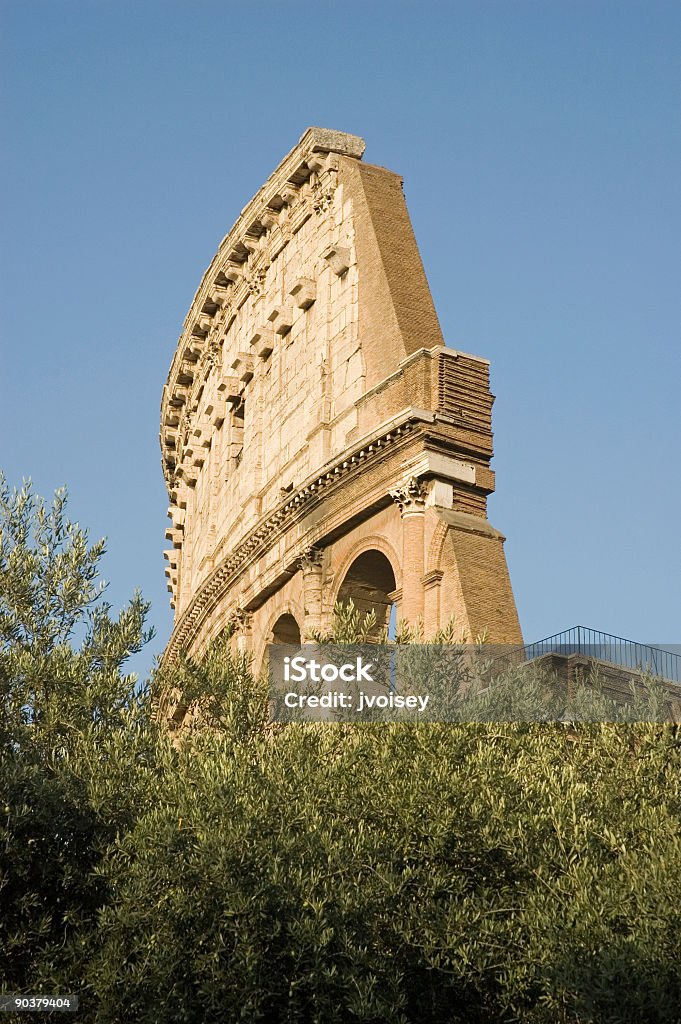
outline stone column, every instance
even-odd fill
[[[402,521],[402,599],[399,618],[414,627],[419,619],[423,622],[424,610],[424,591],[422,581],[424,573],[424,532],[426,485],[416,477],[412,477],[399,487],[389,493],[399,507]]]
[[[322,550],[312,547],[305,552],[298,561],[303,579],[303,593],[304,621],[302,625],[301,636],[302,642],[308,641],[313,631],[321,630],[322,624]]]

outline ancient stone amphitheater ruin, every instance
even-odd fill
[[[374,609],[382,629],[396,604],[398,619],[422,623],[427,637],[453,616],[469,638],[484,633],[491,642],[520,643],[521,635],[500,534],[487,520],[486,501],[493,489],[490,370],[486,359],[448,348],[442,336],[397,174],[362,162],[363,139],[339,132],[311,127],[251,200],[222,242],[193,299],[171,366],[161,406],[161,448],[170,505],[166,572],[176,619],[165,657],[171,660],[181,649],[195,654],[231,623],[238,644],[252,652],[257,667],[269,642],[296,641],[329,626],[335,602],[351,599],[363,610]]]

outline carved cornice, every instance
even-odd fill
[[[248,564],[263,556],[314,503],[341,484],[345,485],[349,476],[357,474],[371,463],[380,461],[390,448],[413,430],[412,423],[404,422],[383,433],[353,452],[348,452],[319,476],[294,493],[251,530],[208,577],[196,593],[176,624],[163,656],[163,663],[171,663],[182,649],[187,650],[199,632],[206,616],[244,570]],[[310,549],[304,547],[298,557],[298,562],[306,557]]]
[[[333,187],[326,186],[318,179],[312,187],[312,205],[315,213],[321,216],[328,211],[331,205],[334,191]]]
[[[194,297],[181,334],[163,393],[161,408],[161,441],[163,469],[168,488],[173,488],[182,457],[182,437],[195,411],[196,396],[215,363],[215,351],[220,349],[237,312],[249,298],[261,294],[269,265],[310,216],[324,214],[329,208],[335,191],[338,164],[336,154],[360,160],[365,147],[363,140],[356,136],[319,128],[310,128],[303,135],[298,144],[284,159],[245,209],[229,233],[225,236]]]

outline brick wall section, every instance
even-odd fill
[[[407,210],[400,176],[383,168],[361,164],[346,158],[341,160],[339,175],[352,199],[355,223],[355,243],[359,273],[360,336],[367,370],[366,387],[370,388],[385,378],[404,358],[420,349],[444,344],[442,334]]]
[[[453,556],[461,594],[469,639],[474,639],[484,631],[491,643],[522,643],[522,637],[503,548],[503,537],[487,523],[466,514],[439,509],[439,513],[450,526],[443,554]]]
[[[487,362],[462,353],[442,352],[439,357],[438,408],[441,413],[467,425],[485,432],[491,432],[493,398],[489,389],[489,366]]]

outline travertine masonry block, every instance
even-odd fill
[[[299,278],[291,289],[290,294],[296,306],[301,309],[308,310],[313,304],[316,297],[316,285],[314,281],[306,278]]]

